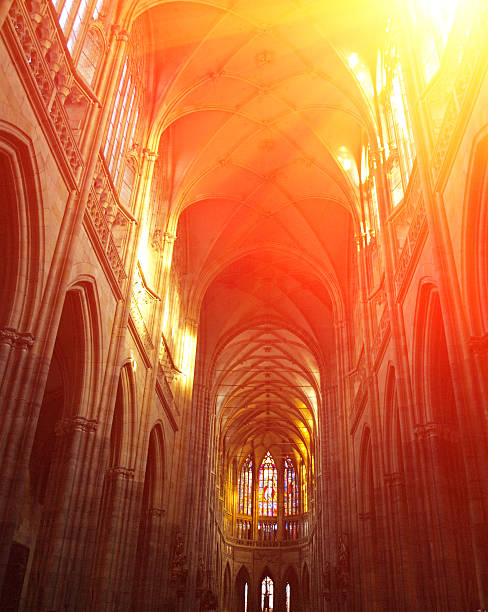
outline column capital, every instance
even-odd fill
[[[473,336],[469,338],[468,342],[468,346],[472,353],[478,355],[483,354],[488,352],[488,332],[482,336]]]
[[[142,152],[143,156],[147,161],[152,162],[154,163],[157,159],[159,155],[155,152],[147,148],[144,148]]]
[[[394,486],[404,485],[404,476],[402,472],[390,472],[392,473],[385,474],[384,477],[385,483]]]
[[[16,346],[23,349],[27,349],[31,348],[34,343],[34,337],[29,332],[25,333],[19,332],[13,328],[6,327],[4,328],[0,328],[0,344],[6,344],[12,346]]]
[[[121,29],[120,26],[116,25],[114,26],[113,27],[113,31],[115,39],[118,42],[127,42],[129,39],[129,33],[126,29]]]
[[[72,433],[75,431],[79,431],[87,433],[95,432],[98,426],[98,421],[78,415],[76,416],[64,418],[57,422],[55,426],[55,435],[60,436]]]
[[[107,477],[112,479],[120,478],[129,480],[134,479],[135,470],[133,468],[129,468],[121,466],[115,466],[108,469],[106,473]]]
[[[186,317],[185,322],[187,326],[194,328],[192,329],[197,329],[199,324],[198,320],[193,318],[194,317]]]
[[[169,232],[164,232],[163,235],[163,242],[166,244],[170,244],[174,243],[177,238],[177,236],[176,235]]]
[[[441,423],[433,422],[429,422],[422,424],[417,424],[414,429],[415,435],[418,439],[430,439],[435,438],[447,440],[453,440],[455,437],[455,433],[446,425]]]
[[[166,513],[166,510],[161,508],[155,507],[151,507],[153,508],[148,508],[146,512],[147,516],[154,517],[164,517]]]

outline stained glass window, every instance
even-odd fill
[[[287,582],[285,590],[286,596],[286,612],[290,612],[290,591],[291,591],[289,582],[288,584]]]
[[[276,540],[277,538],[277,521],[258,521],[258,536],[259,540],[265,541]]]
[[[277,470],[273,458],[268,450],[259,469],[259,494],[258,498],[259,516],[277,516]]]
[[[268,575],[262,580],[261,599],[261,608],[263,612],[273,612],[273,581]]]
[[[242,514],[251,515],[252,511],[252,466],[253,464],[251,455],[249,455],[244,462],[239,475],[238,490],[238,512]]]
[[[295,467],[291,459],[287,457],[284,462],[284,511],[285,515],[297,515],[299,510],[298,501],[298,487]]]

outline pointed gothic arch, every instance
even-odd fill
[[[258,584],[258,603],[259,601],[258,609],[262,612],[272,612],[275,604],[276,592],[276,588],[277,584],[273,573],[268,566],[265,566],[260,575],[260,578]]]
[[[234,584],[234,612],[251,612],[250,600],[251,590],[251,581],[250,574],[246,566],[243,564],[237,573]]]
[[[165,456],[165,445],[163,427],[158,421],[150,431],[144,476],[141,513],[136,558],[136,566],[133,599],[133,605],[135,609],[150,609],[158,605],[159,591],[161,587],[163,527],[162,519],[164,514]]]
[[[393,364],[389,362],[387,370],[384,398],[384,421],[383,434],[385,454],[385,465],[386,473],[390,474],[397,473],[403,473],[402,437],[398,401],[398,393],[396,377],[396,370]]]
[[[422,507],[422,519],[425,532],[424,539],[433,541],[428,549],[425,545],[422,557],[425,561],[424,570],[429,588],[442,605],[452,605],[460,609],[467,606],[468,590],[460,585],[466,583],[462,573],[471,571],[472,553],[469,535],[467,529],[469,510],[467,504],[467,483],[463,451],[460,443],[459,418],[443,316],[438,289],[434,283],[427,279],[420,285],[415,318],[414,373],[417,414],[416,432],[419,462],[418,466],[423,484],[419,497]],[[427,561],[431,555],[447,564],[451,558],[460,582],[457,586],[454,579],[436,584],[430,577],[433,561]]]
[[[32,326],[35,306],[38,302],[43,279],[41,263],[43,256],[43,213],[41,189],[34,148],[29,138],[12,124],[0,120],[0,191],[2,203],[2,221],[0,229],[0,280],[3,298],[0,305],[0,326],[22,331]]]
[[[231,577],[230,566],[227,561],[225,568],[223,578],[223,608],[224,612],[230,612],[231,608]]]
[[[301,602],[300,585],[298,575],[294,566],[288,566],[283,576],[283,583],[285,590],[285,612],[296,612],[300,610]],[[289,585],[289,610],[287,606],[287,597],[286,586]]]
[[[463,286],[466,297],[468,319],[470,323],[471,333],[475,336],[482,336],[488,333],[488,252],[487,248],[488,240],[488,126],[485,126],[475,140],[472,150],[465,194],[465,203],[463,219],[463,257],[462,268],[464,280]]]
[[[302,603],[302,608],[303,612],[311,612],[310,584],[310,575],[307,563],[304,563],[302,570],[301,581]]]

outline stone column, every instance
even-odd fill
[[[384,478],[387,495],[386,513],[391,527],[390,532],[390,544],[392,568],[391,573],[393,581],[391,592],[396,609],[408,612],[408,602],[410,598],[406,593],[409,585],[405,578],[405,568],[408,564],[409,528],[406,512],[406,497],[404,475],[398,471],[393,473],[386,474]]]
[[[151,507],[143,510],[140,545],[134,582],[136,595],[134,603],[135,609],[155,612],[160,609],[162,599],[163,571],[165,564],[163,543],[165,535],[165,510],[157,507]],[[118,607],[113,610],[124,610],[129,608]]]
[[[452,233],[444,202],[444,187],[435,174],[433,160],[438,143],[433,141],[430,117],[419,67],[418,54],[412,35],[415,25],[411,23],[411,16],[405,4],[403,8],[403,22],[398,34],[399,46],[404,69],[407,94],[409,98],[420,179],[438,284],[439,293],[458,417],[460,440],[467,483],[467,501],[470,512],[469,520],[471,541],[476,567],[474,574],[482,607],[488,606],[488,533],[486,527],[488,512],[488,489],[485,475],[488,470],[487,424],[483,414],[483,400],[475,366],[469,348],[469,338],[466,315],[451,237]],[[470,59],[479,84],[485,72],[486,38],[483,31],[479,49],[472,50]],[[479,2],[476,9],[472,11],[472,23],[485,23],[487,13],[486,2]],[[462,101],[458,119],[464,113],[471,113],[471,104]],[[456,133],[456,118],[450,125],[452,133]],[[445,156],[450,155],[446,149]],[[441,134],[440,139],[447,135]]]
[[[21,386],[25,379],[25,370],[32,367],[35,357],[30,351],[35,341],[30,333],[21,333],[11,328],[2,328],[0,332],[0,370],[1,376],[0,407],[1,425],[0,436],[0,463],[2,467],[2,477],[0,481],[0,583],[1,585],[8,561],[12,537],[16,526],[20,498],[29,459],[28,452],[29,446],[24,438],[25,431],[32,431],[34,427],[28,404],[23,400],[27,390]]]
[[[0,28],[2,27],[14,0],[2,0],[0,4]]]
[[[460,542],[456,542],[455,532],[459,521],[464,522],[467,516],[454,514],[449,492],[449,478],[456,478],[455,473],[450,474],[446,459],[452,451],[449,442],[450,433],[444,425],[436,423],[427,423],[416,428],[422,472],[424,476],[424,503],[423,510],[425,515],[426,535],[430,544],[432,578],[435,591],[435,604],[441,609],[463,610],[467,608],[462,596],[461,574],[462,568],[458,560]],[[459,495],[463,496],[464,491],[460,490]]]
[[[283,486],[284,478],[284,470],[282,462],[277,465],[277,537],[280,541],[284,539],[285,534],[284,523],[285,519],[284,512],[284,490]]]
[[[93,610],[104,612],[130,609],[132,595],[131,582],[136,560],[138,525],[138,502],[142,493],[142,486],[137,484],[134,480],[134,469],[117,466],[109,469],[105,474],[104,493],[102,503],[102,512],[98,529],[99,534],[97,545],[98,552],[96,556],[94,576],[94,599],[91,605]]]
[[[56,426],[56,445],[47,486],[45,502],[30,578],[27,601],[29,609],[55,610],[67,608],[71,610],[86,610],[86,602],[82,601],[79,587],[84,566],[84,544],[90,518],[83,511],[88,507],[93,491],[87,486],[91,467],[91,458],[95,451],[97,422],[80,415],[62,419]]]

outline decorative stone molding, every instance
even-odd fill
[[[341,596],[345,599],[351,583],[349,552],[343,536],[342,535],[338,537],[337,548],[337,556],[336,577],[338,590]]]
[[[55,25],[53,16],[45,0],[33,2],[30,15],[24,2],[13,2],[9,12],[10,33],[20,47],[23,64],[21,73],[29,82],[29,88],[32,92],[35,88],[43,102],[46,121],[51,123],[50,133],[53,129],[59,145],[58,154],[65,159],[73,177],[77,174],[79,168],[84,164],[69,122],[64,103],[68,94],[73,87],[81,87],[78,75],[73,70],[59,30]],[[82,94],[86,100],[94,96],[85,89]]]
[[[92,187],[88,196],[88,201],[86,209],[86,215],[103,250],[110,268],[119,284],[128,277],[127,276],[121,256],[128,233],[129,221],[133,221],[129,213],[122,208],[117,195],[113,189],[107,168],[102,157],[99,157],[94,175]]]
[[[394,487],[398,486],[402,486],[405,484],[404,475],[403,473],[399,472],[391,472],[393,473],[385,474],[384,479],[385,483],[390,486]]]
[[[422,197],[419,193],[419,198],[416,204],[415,210],[398,262],[395,277],[395,282],[397,290],[398,295],[407,277],[412,264],[418,251],[418,245],[423,234],[423,230],[427,226],[425,205]]]
[[[187,558],[183,551],[184,549],[184,543],[182,531],[179,527],[175,527],[175,537],[173,552],[172,563],[170,573],[170,582],[177,587],[178,591],[184,588],[186,584],[188,573],[187,562]]]
[[[323,588],[322,592],[323,596],[326,601],[330,601],[331,597],[331,573],[330,562],[326,560],[323,575]]]
[[[164,244],[171,244],[175,242],[177,238],[177,236],[176,235],[169,232],[164,232],[163,234]]]
[[[153,163],[157,160],[158,156],[159,155],[155,152],[149,149],[145,148],[142,152],[144,158]]]
[[[470,349],[475,355],[479,355],[484,354],[488,352],[488,331],[485,335],[481,336],[472,336],[468,341],[468,345]]]
[[[114,479],[120,478],[130,480],[134,479],[135,471],[133,468],[128,468],[120,466],[115,466],[108,469],[106,473],[107,478]]]
[[[132,292],[129,308],[130,314],[136,330],[143,345],[148,355],[150,355],[154,347],[148,330],[145,323],[144,318],[139,307],[136,296]]]
[[[166,514],[166,510],[161,508],[153,507],[148,509],[147,508],[146,515],[150,517],[154,517],[161,518],[165,516]]]
[[[79,431],[87,433],[95,432],[98,426],[98,421],[81,416],[75,416],[62,419],[56,423],[55,430],[55,435],[60,436],[73,433],[75,431]]]
[[[6,344],[12,347],[17,347],[25,350],[29,349],[33,346],[34,342],[34,337],[29,332],[25,333],[19,332],[13,328],[4,327],[6,328],[0,328],[0,344]]]
[[[455,442],[457,439],[457,434],[450,428],[447,425],[435,422],[429,422],[424,424],[417,424],[414,429],[416,437],[421,440],[436,438],[451,442]]]

